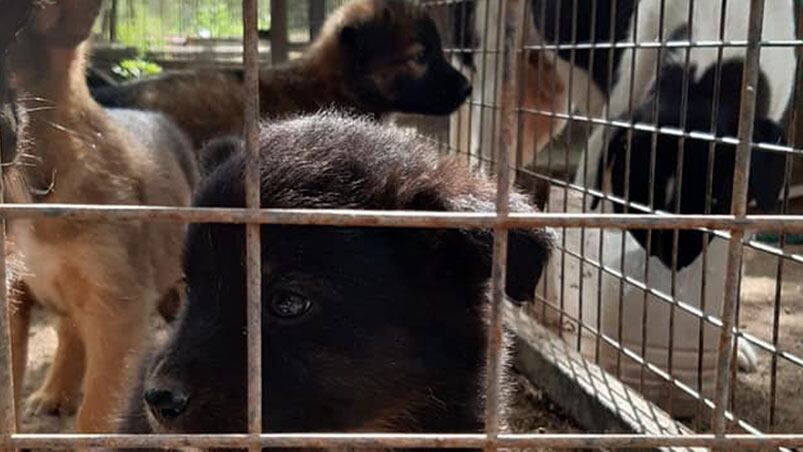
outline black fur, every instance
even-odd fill
[[[531,9],[535,27],[543,36],[545,44],[601,43],[622,41],[627,35],[635,8],[636,0],[532,0]],[[624,48],[614,49],[575,49],[558,49],[558,56],[589,72],[592,80],[603,93],[609,94],[609,89],[618,78],[617,70]],[[573,16],[577,16],[576,27],[573,23]],[[596,8],[592,17],[592,1]],[[614,80],[608,79],[611,72]],[[613,71],[608,67],[612,63]]]
[[[263,386],[264,430],[270,432],[375,431],[430,432],[476,432],[482,429],[487,288],[491,270],[492,233],[487,230],[330,227],[262,226]],[[363,120],[323,114],[268,125],[261,132],[262,206],[276,208],[334,208],[445,211],[493,211],[494,183],[472,174],[455,160],[443,160],[414,135]],[[245,237],[243,225],[190,225],[185,254],[188,300],[175,334],[157,356],[143,387],[160,432],[242,432],[246,430]],[[510,235],[507,293],[517,301],[531,300],[552,245],[548,233],[536,230],[514,230]],[[243,152],[236,151],[212,173],[195,202],[204,207],[243,207]],[[136,392],[124,431],[142,432],[145,406]],[[513,193],[511,210],[532,211],[521,194]],[[287,316],[288,309],[308,305],[310,310],[296,317]]]
[[[652,191],[655,209],[676,213],[677,196],[680,195],[680,214],[730,214],[735,154],[735,145],[717,144],[714,151],[713,176],[710,204],[705,197],[709,170],[709,141],[687,137],[683,146],[682,180],[678,180],[677,165],[681,147],[680,138],[663,133],[657,136],[655,159],[655,178]],[[721,87],[718,120],[713,131],[711,127],[712,107],[715,96],[716,67],[709,68],[698,82],[694,82],[695,67],[689,73],[686,130],[714,133],[719,137],[737,137],[741,92],[730,88],[741,86],[742,61],[730,60],[722,64]],[[630,149],[630,179],[625,177],[627,145],[627,131],[619,128],[612,137],[608,150],[613,194],[625,197],[625,183],[629,181],[629,200],[649,207],[650,201],[650,163],[653,133],[644,131],[635,131]],[[784,173],[785,159],[781,154],[754,150],[752,156],[749,198],[756,201],[761,210],[772,211],[776,206],[783,179],[777,175]],[[661,83],[657,90],[659,101],[657,124],[662,127],[679,127],[681,123],[680,94],[683,90],[684,69],[678,65],[667,65],[662,68]],[[692,263],[702,251],[703,232],[685,230],[679,233],[677,268],[680,269]],[[783,143],[783,131],[772,121],[765,119],[767,108],[766,103],[758,105],[753,142],[770,143]],[[651,255],[658,256],[665,265],[672,269],[673,230],[659,231],[652,231]],[[634,117],[636,123],[652,123],[655,94],[654,89],[652,99],[639,107]],[[631,230],[633,236],[646,248],[647,230]],[[615,211],[637,213],[644,211],[615,203]],[[765,92],[768,88],[762,76],[758,91]],[[705,210],[707,203],[711,206],[709,211]]]
[[[447,61],[443,53],[441,37],[432,18],[417,6],[410,3],[396,0],[387,0],[377,4],[384,4],[375,18],[368,22],[345,25],[340,32],[340,41],[348,60],[344,66],[348,78],[354,85],[353,90],[370,105],[385,105],[385,111],[438,115],[451,114],[466,100],[472,89],[469,81]],[[410,64],[402,60],[398,66],[392,61],[400,57],[400,49],[406,52],[406,46],[415,42],[423,47],[421,57],[414,63],[424,68],[421,76],[410,70]],[[376,75],[389,79],[377,86]]]
[[[0,11],[4,11],[0,16],[0,163],[6,164],[12,161],[16,153],[18,129],[21,113],[15,103],[16,98],[15,93],[10,84],[7,51],[19,31],[30,18],[33,8],[29,2],[14,0],[0,0]]]

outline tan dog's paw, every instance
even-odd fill
[[[53,393],[40,388],[28,398],[26,404],[26,415],[31,416],[41,416],[45,415],[54,416],[70,416],[76,413],[78,405],[78,397],[68,395],[64,393]]]

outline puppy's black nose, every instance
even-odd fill
[[[147,389],[144,394],[144,399],[152,413],[160,420],[165,421],[173,421],[185,412],[188,402],[188,397],[182,393],[165,389]]]

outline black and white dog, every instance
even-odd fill
[[[546,61],[550,61],[567,90],[554,112],[564,114],[578,112],[584,116],[612,121],[617,125],[594,127],[572,182],[629,200],[636,206],[606,201],[605,212],[676,212],[686,214],[729,213],[736,148],[729,139],[711,146],[709,137],[737,137],[750,4],[747,0],[533,0],[527,6],[532,17],[529,44],[546,43],[546,50],[538,50]],[[705,266],[702,262],[703,232],[679,231],[677,245],[673,231],[653,231],[649,242],[647,231],[632,231],[624,237],[629,254],[626,265],[618,260],[621,242],[600,236],[605,248],[605,264],[639,280],[643,280],[647,247],[654,263],[650,268],[650,285],[669,292],[672,268],[679,270],[677,297],[693,304],[699,302],[702,273],[708,271],[707,306],[717,316],[717,284],[727,255],[721,241],[712,240]],[[757,108],[753,143],[784,144],[783,121],[794,92],[797,57],[793,46],[762,46]],[[775,210],[784,175],[785,160],[781,154],[753,149],[748,197],[763,211]],[[457,15],[470,18],[452,32],[458,48],[497,48],[499,11],[483,2],[474,2],[477,6],[467,12],[465,5],[454,9]],[[774,0],[765,4],[762,42],[796,40],[796,8],[794,0]],[[486,102],[494,100],[498,62],[484,53],[473,56],[475,92]],[[492,128],[473,124],[474,153],[493,144],[484,142]],[[552,288],[568,287],[566,294],[573,293],[571,276],[550,268]],[[739,342],[739,367],[751,369],[756,356],[743,340]],[[597,289],[617,299],[618,287],[604,286]],[[567,248],[581,250],[580,242],[568,235]],[[599,198],[592,201],[592,210],[600,210]],[[676,338],[676,349],[685,346],[681,337]],[[596,286],[597,280],[591,277],[585,287]],[[672,41],[676,44],[659,49],[659,44]],[[586,238],[585,250],[596,249]],[[678,135],[681,130],[689,133],[683,141]],[[627,124],[639,124],[629,133]],[[592,323],[593,313],[582,317]],[[472,121],[483,121],[475,112]],[[657,124],[662,133],[652,133]],[[594,303],[584,303],[589,312]],[[691,352],[697,345],[688,343]],[[588,298],[585,292],[576,297]]]
[[[571,80],[567,102],[556,102],[558,113],[578,111],[583,115],[615,121],[621,126],[595,127],[588,142],[588,152],[581,160],[573,182],[586,187],[603,188],[618,198],[628,198],[636,207],[616,203],[607,211],[644,213],[645,209],[690,214],[729,213],[735,146],[727,144],[709,145],[710,140],[678,137],[678,133],[654,133],[648,128],[637,128],[631,135],[623,124],[631,123],[724,137],[737,137],[741,96],[741,84],[749,17],[749,0],[718,1],[664,0],[534,0],[528,5],[532,18],[534,39],[557,49],[557,72],[562,79]],[[761,49],[758,101],[753,142],[783,145],[782,119],[792,97],[797,60],[793,46],[767,46]],[[774,210],[783,179],[784,159],[780,154],[757,150],[753,152],[749,195],[763,211]],[[455,24],[473,20],[473,28],[453,27],[453,39],[459,43],[470,40],[469,45],[485,38],[478,46],[494,48],[497,33],[485,29],[498,23],[495,9],[481,3],[471,10],[464,4],[454,10]],[[669,267],[685,268],[702,253],[702,233],[687,231],[680,233],[677,260],[672,262],[673,231],[653,232],[650,253]],[[774,0],[765,7],[762,41],[790,41],[796,39],[794,0]],[[496,71],[476,68],[483,80],[475,86],[498,86],[490,81]],[[632,231],[635,238],[645,247],[646,231]],[[488,60],[484,55],[468,62],[475,67]],[[674,42],[670,47],[657,49],[661,42]],[[706,43],[699,47],[690,47],[688,43]],[[713,149],[714,158],[709,161],[709,148]],[[483,132],[482,127],[475,127],[476,135]],[[599,197],[591,205],[598,207]]]

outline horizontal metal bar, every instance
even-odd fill
[[[594,50],[617,49],[685,49],[708,48],[747,48],[747,41],[743,40],[717,40],[695,41],[679,40],[677,41],[671,41],[625,42],[626,41],[614,42],[588,43],[540,44],[535,44],[524,46],[525,50]],[[758,43],[762,48],[777,47],[792,47],[803,46],[803,40],[769,40]]]
[[[625,130],[629,129],[661,135],[672,136],[680,138],[693,139],[721,144],[738,145],[739,141],[736,137],[718,136],[709,132],[699,131],[684,131],[676,127],[658,126],[648,123],[635,123],[624,119],[612,120],[588,116],[580,114],[530,108],[519,108],[521,113],[585,123],[604,126],[614,127]],[[796,155],[803,155],[803,150],[771,143],[750,143],[751,149]]]
[[[750,229],[788,232],[803,231],[803,215],[750,215],[740,219],[730,215],[618,214],[564,213],[510,213],[507,218],[499,219],[494,212],[447,212],[323,209],[261,209],[257,211],[239,208],[200,208],[105,205],[55,204],[0,204],[0,217],[8,219],[28,218],[95,221],[166,221],[200,223],[243,223],[413,228],[494,228],[570,227],[633,229],[695,229],[699,228],[720,229]]]
[[[734,434],[717,437],[711,434],[679,435],[595,434],[500,434],[497,441],[492,442],[483,434],[263,434],[258,436],[258,447],[269,448],[317,448],[338,447],[361,448],[482,448],[492,446],[501,447],[605,448],[688,447],[716,447],[732,449],[745,448],[789,447],[803,446],[803,434],[784,434],[762,435]],[[25,448],[68,447],[101,447],[126,448],[154,447],[163,448],[195,447],[210,448],[240,448],[254,446],[254,437],[245,434],[209,435],[99,435],[77,434],[17,434],[0,438],[0,447]]]

